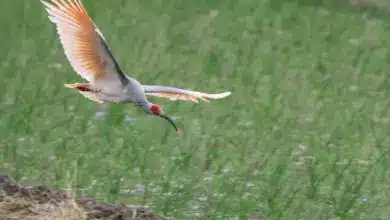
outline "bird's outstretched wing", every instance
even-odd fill
[[[80,0],[41,0],[47,10],[49,19],[56,24],[57,32],[61,41],[64,51],[71,65],[80,76],[93,83],[103,82],[107,85],[114,83],[118,85],[118,83],[127,84],[127,77],[124,75],[115,59],[112,55],[103,36],[91,18],[90,18]]]
[[[191,101],[197,103],[198,103],[200,99],[204,101],[209,102],[209,99],[219,99],[224,98],[230,95],[231,93],[232,92],[227,92],[215,94],[211,94],[194,91],[181,89],[172,87],[161,86],[153,85],[143,85],[144,90],[146,95],[150,95],[158,97],[167,98],[171,100],[180,100]]]

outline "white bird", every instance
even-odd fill
[[[63,48],[64,52],[75,72],[88,81],[88,83],[81,83],[65,84],[66,87],[75,89],[87,98],[100,103],[134,103],[143,109],[145,113],[162,117],[170,122],[179,134],[179,131],[171,118],[165,115],[160,105],[149,102],[146,95],[168,98],[172,100],[184,100],[196,102],[200,99],[209,102],[209,99],[220,99],[229,96],[232,92],[227,92],[216,94],[211,94],[170,87],[155,85],[143,85],[135,79],[127,76],[122,71],[108,46],[107,42],[101,32],[87,12],[80,0],[40,0],[44,5],[50,19],[56,26],[57,32]]]

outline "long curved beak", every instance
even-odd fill
[[[165,119],[175,128],[177,135],[181,134],[180,133],[178,129],[173,120],[169,117],[165,115],[159,115],[157,116],[161,117]]]

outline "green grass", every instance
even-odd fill
[[[1,14],[0,93],[0,171],[10,172],[16,179],[31,183],[40,183],[60,188],[84,188],[86,194],[110,202],[122,202],[145,205],[159,214],[175,219],[387,219],[390,214],[389,91],[390,47],[390,14],[372,8],[365,10],[339,3],[308,4],[303,1],[260,0],[226,1],[219,0],[197,1],[162,0],[144,1],[102,1],[83,0],[85,6],[100,28],[124,71],[146,84],[159,84],[210,92],[232,91],[232,96],[226,99],[197,104],[150,98],[152,102],[161,103],[168,115],[176,117],[183,136],[177,137],[170,125],[161,119],[145,115],[141,110],[132,105],[109,105],[107,121],[95,116],[102,107],[67,89],[62,84],[83,81],[73,71],[64,55],[55,31],[39,1],[0,1]],[[128,190],[128,195],[119,193]]]

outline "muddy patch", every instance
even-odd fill
[[[19,184],[14,181],[6,174],[0,174],[0,220],[17,220],[21,219],[30,220],[79,220],[164,220],[168,218],[157,216],[151,212],[141,207],[122,204],[117,205],[113,204],[101,203],[91,198],[75,197],[71,196],[68,192],[54,190],[41,186],[24,186]]]

